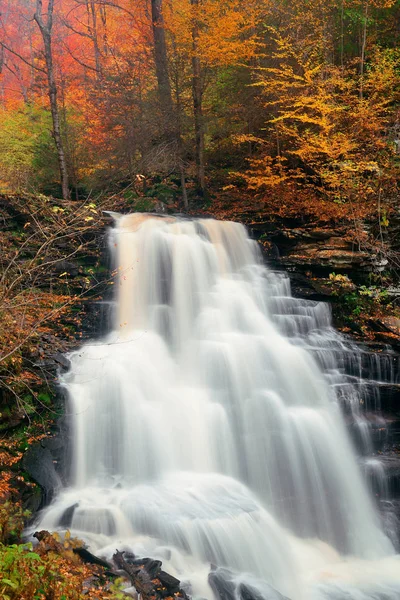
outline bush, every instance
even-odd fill
[[[23,106],[23,107],[13,111],[0,110],[0,167],[1,179],[0,184],[12,190],[31,190],[38,189],[42,186],[58,180],[58,168],[54,142],[51,135],[51,116],[48,110],[40,107]]]
[[[82,598],[81,591],[82,587],[79,568],[65,558],[50,552],[46,556],[41,556],[32,550],[32,544],[16,544],[9,546],[0,546],[0,563],[2,567],[2,574],[0,580],[0,600],[19,600],[23,598],[27,600],[38,600],[50,598],[57,600],[77,600]]]
[[[126,596],[120,591],[122,582],[114,577],[110,582],[105,575],[103,567],[84,564],[74,549],[83,545],[81,541],[70,537],[69,532],[66,533],[63,542],[56,533],[40,532],[40,542],[34,550],[31,543],[6,546],[0,543],[0,600],[84,600],[102,600],[111,599],[118,600]]]

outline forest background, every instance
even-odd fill
[[[300,210],[364,215],[379,214],[384,227],[398,199],[398,173],[400,158],[399,81],[400,67],[400,1],[394,0],[143,0],[2,0],[0,14],[0,191],[28,191],[75,199],[123,190],[128,199],[153,198],[185,208],[212,203],[222,191],[228,196],[252,190],[251,198],[287,206],[289,211]]]

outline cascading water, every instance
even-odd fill
[[[43,514],[40,526],[51,530],[67,528],[87,541],[93,551],[108,557],[117,547],[163,560],[165,569],[188,583],[193,597],[214,598],[209,582],[210,562],[239,598],[245,582],[252,597],[279,598],[281,593],[292,600],[394,600],[400,597],[400,560],[380,526],[379,519],[362,478],[338,403],[344,404],[357,420],[359,399],[355,386],[343,376],[335,357],[346,348],[331,326],[328,306],[291,298],[288,278],[270,271],[261,262],[257,247],[240,224],[210,220],[192,220],[144,215],[120,217],[110,235],[110,245],[118,272],[114,331],[97,343],[88,344],[70,356],[72,369],[61,380],[68,392],[73,420],[74,453],[72,483]]]

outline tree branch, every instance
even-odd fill
[[[95,72],[96,73],[100,72],[96,68],[91,66],[84,63],[73,54],[67,45],[66,43],[64,46],[68,53],[78,64],[84,68]]]
[[[0,46],[18,58],[27,65],[32,68],[36,70],[45,74],[46,74],[46,70],[39,67],[30,62],[17,52],[8,46],[3,42],[0,41]]]

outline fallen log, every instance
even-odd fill
[[[126,574],[130,580],[133,586],[141,597],[141,600],[159,600],[167,598],[177,598],[185,600],[189,600],[188,596],[180,587],[180,581],[174,577],[161,570],[162,562],[157,560],[142,558],[144,559],[125,560],[125,552],[121,552],[117,550],[113,557],[113,561],[118,569]]]

